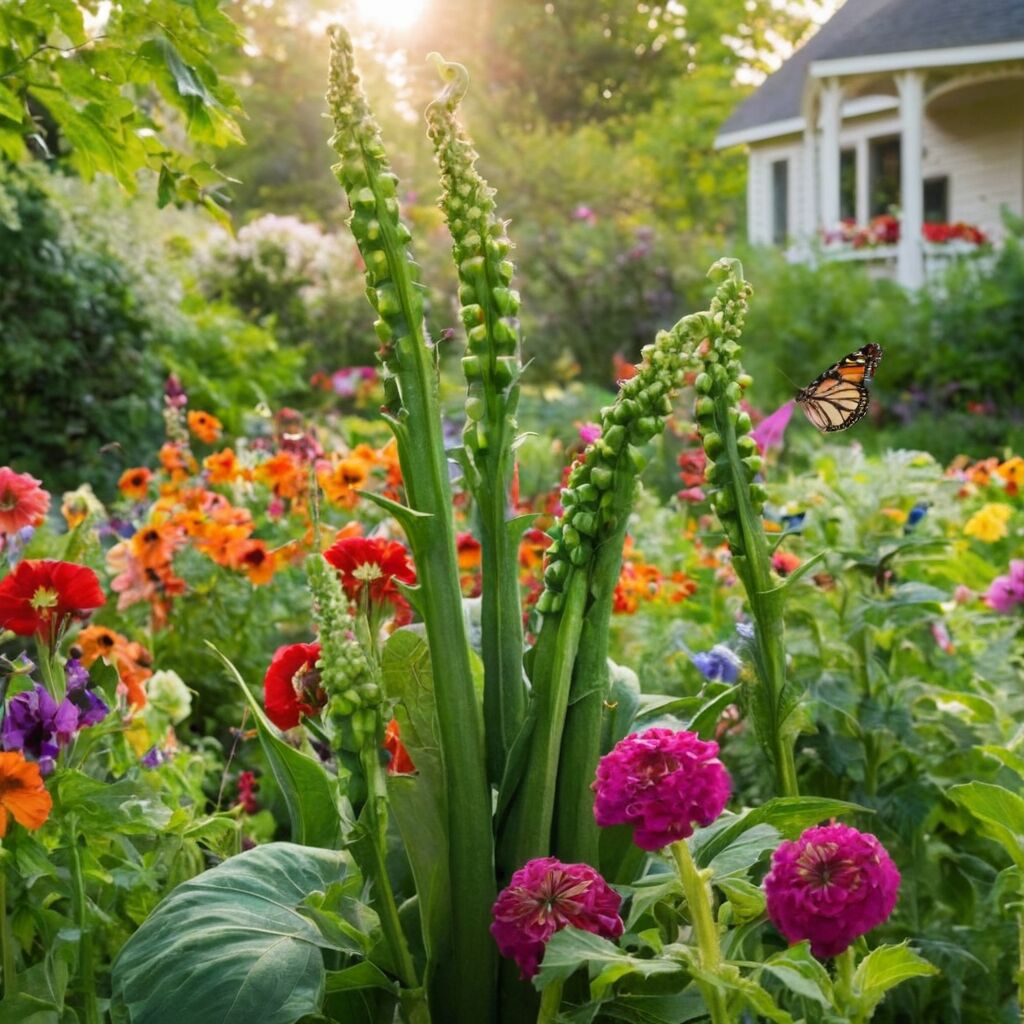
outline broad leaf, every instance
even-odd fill
[[[745,832],[760,824],[766,824],[778,829],[784,838],[793,838],[805,829],[828,819],[855,812],[863,812],[865,808],[843,801],[814,797],[780,797],[737,815],[723,816],[710,828],[696,832],[691,842],[692,853],[699,866],[706,867]]]
[[[1024,799],[1002,786],[980,782],[973,782],[952,787],[949,791],[949,796],[966,809],[977,819],[986,833],[1001,844],[1018,867],[1024,868]]]
[[[556,981],[563,981],[585,965],[592,980],[591,991],[592,998],[601,998],[617,980],[628,975],[635,975],[644,978],[660,975],[683,974],[683,966],[679,962],[665,959],[643,959],[623,952],[613,943],[597,935],[570,927],[557,932],[548,942],[538,975],[534,979],[534,986],[541,990]]]
[[[860,962],[854,975],[854,990],[864,1019],[869,1019],[874,1009],[888,991],[908,979],[939,974],[938,968],[923,958],[905,943],[883,946],[871,952]]]
[[[207,643],[224,664],[242,692],[256,721],[262,748],[286,803],[291,823],[293,841],[305,846],[337,849],[341,841],[341,826],[335,784],[321,764],[297,750],[280,739],[275,728],[266,716],[236,668],[214,645]]]
[[[243,853],[175,889],[127,942],[115,960],[112,975],[113,1001],[130,1024],[181,1024],[185,1021],[215,1021],[220,1024],[291,1024],[301,1016],[318,1012],[327,977],[321,949],[333,946],[298,908],[312,891],[324,891],[348,873],[350,860],[346,854],[277,842]]]

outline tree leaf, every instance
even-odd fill
[[[233,664],[212,644],[207,641],[207,645],[221,660],[241,690],[256,721],[262,748],[286,803],[291,821],[293,841],[308,846],[337,849],[341,842],[341,825],[334,782],[320,764],[283,741]]]
[[[310,892],[325,890],[349,871],[350,858],[343,853],[276,842],[244,853],[177,887],[128,941],[114,961],[112,973],[113,1002],[131,1024],[179,1024],[183,1021],[216,1021],[220,1024],[291,1024],[300,1016],[319,1011],[326,975],[321,949],[331,947],[314,924],[296,910]]]

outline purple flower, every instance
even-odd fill
[[[731,684],[737,680],[742,663],[738,656],[729,648],[722,644],[717,644],[709,652],[699,652],[691,655],[692,662],[709,681],[721,681]]]
[[[600,425],[595,423],[585,423],[579,427],[579,438],[582,443],[589,446],[601,437],[602,433],[602,429]]]
[[[593,868],[585,864],[564,864],[553,857],[533,859],[513,874],[509,884],[499,895],[493,906],[491,931],[502,955],[515,960],[524,978],[532,978],[537,972],[547,942],[554,933],[569,925],[613,940],[623,933],[623,923],[618,914],[621,898]]]
[[[784,434],[792,416],[795,406],[795,400],[790,400],[773,413],[764,419],[751,434],[759,448],[763,452],[772,447],[782,447]]]
[[[651,728],[642,733],[629,735],[599,761],[594,788],[596,792],[594,812],[597,824],[603,827],[621,824],[634,825],[634,842],[644,850],[656,850],[693,834],[695,824],[706,826],[716,819],[723,810],[731,791],[731,778],[718,758],[718,743],[701,740],[696,733],[662,728]]]
[[[36,684],[33,690],[18,693],[9,700],[0,735],[0,741],[5,751],[18,750],[39,763],[41,774],[49,774],[55,766],[55,760],[60,748],[69,742],[79,727],[79,713],[77,707],[67,699],[58,704],[42,685]]]
[[[991,584],[985,596],[986,603],[996,611],[1006,614],[1011,613],[1016,605],[1024,604],[1024,560],[1011,560],[1009,568],[1009,573],[998,577]]]
[[[168,755],[158,746],[154,745],[144,754],[140,760],[141,765],[148,769],[154,769],[165,763],[168,759]]]
[[[103,699],[90,689],[90,677],[88,671],[78,659],[72,658],[65,663],[65,674],[67,681],[67,697],[79,711],[78,727],[82,728],[97,724],[105,719],[109,713],[110,709]]]
[[[875,836],[841,823],[807,829],[796,841],[785,842],[773,853],[771,870],[764,880],[768,914],[774,925],[791,944],[810,939],[812,954],[819,958],[839,955],[858,937],[885,922],[895,906],[900,882],[900,874],[885,849]]]

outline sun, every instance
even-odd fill
[[[393,29],[404,29],[412,26],[421,16],[428,0],[358,0],[357,4],[359,15],[367,21],[382,28]]]

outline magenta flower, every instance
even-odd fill
[[[1015,606],[1024,604],[1024,560],[1015,560],[1010,561],[1009,573],[998,577],[993,581],[985,595],[985,601],[992,608],[1000,613],[1007,614],[1011,613]]]
[[[731,778],[717,756],[719,749],[717,742],[700,740],[696,733],[662,728],[651,728],[642,733],[629,735],[599,761],[594,788],[596,792],[594,812],[598,825],[604,827],[626,823],[634,827],[633,841],[644,850],[657,850],[693,834],[695,823],[706,827],[719,816],[731,794]]]
[[[885,849],[875,836],[841,823],[807,829],[796,841],[785,842],[773,853],[771,870],[764,880],[768,914],[774,925],[790,943],[810,940],[812,954],[819,958],[839,955],[858,937],[885,922],[895,906],[900,882],[900,874]]]
[[[584,423],[579,428],[579,438],[582,443],[589,446],[601,437],[602,433],[602,429],[599,424],[591,423]]]
[[[767,417],[753,430],[751,434],[758,446],[759,450],[763,453],[769,448],[775,447],[782,448],[784,434],[792,416],[795,406],[795,400],[790,400],[773,413]]]
[[[499,895],[492,908],[493,921],[490,929],[502,955],[516,960],[523,978],[528,979],[536,975],[547,941],[556,932],[569,925],[613,940],[622,934],[624,926],[618,914],[621,898],[594,869],[585,864],[564,864],[553,857],[532,860],[513,874],[509,884]]]

